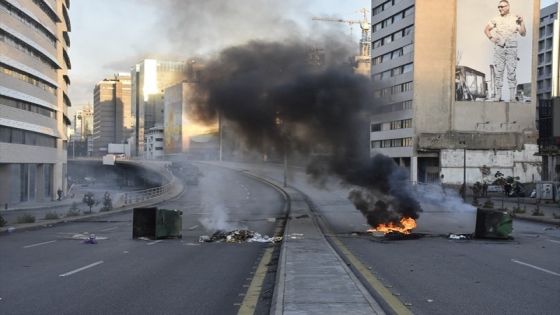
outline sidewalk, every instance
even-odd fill
[[[491,196],[488,198],[486,197],[479,198],[479,203],[481,207],[489,198],[494,203],[494,208],[502,208],[513,213],[514,218],[524,220],[550,224],[560,224],[560,205],[556,203],[541,201],[534,198],[524,198]],[[472,203],[472,197],[468,197],[466,201]]]

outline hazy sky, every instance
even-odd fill
[[[312,16],[325,16],[357,20],[361,18],[359,8],[370,8],[371,0],[72,0],[70,10],[70,16],[72,25],[70,54],[72,62],[70,96],[74,105],[72,111],[87,103],[93,104],[92,93],[95,83],[118,72],[130,72],[130,67],[144,58],[156,58],[172,60],[182,60],[197,54],[202,55],[215,52],[222,48],[254,38],[265,39],[281,39],[295,36],[306,37],[327,28],[337,27],[343,37],[352,34],[356,41],[360,34],[359,26],[355,25],[351,28],[346,24],[311,21]],[[541,0],[543,8],[557,0]]]
[[[72,62],[70,96],[74,105],[72,110],[76,110],[79,106],[93,102],[93,88],[97,82],[118,72],[129,72],[132,65],[145,58],[159,58],[165,60],[182,60],[197,54],[202,55],[214,52],[227,46],[246,41],[252,38],[269,39],[280,39],[295,36],[307,36],[310,32],[337,27],[343,36],[353,35],[357,39],[361,32],[358,25],[351,27],[346,24],[311,21],[312,16],[323,16],[357,20],[361,19],[360,8],[369,8],[370,0],[200,0],[75,0],[71,2],[70,15],[72,25],[70,54]]]

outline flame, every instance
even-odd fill
[[[374,228],[368,229],[368,232],[374,232],[374,231],[386,233],[395,232],[397,232],[405,234],[410,234],[412,229],[416,228],[416,221],[411,218],[405,217],[401,219],[399,224],[390,223],[388,224],[381,224]]]

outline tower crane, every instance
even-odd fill
[[[357,24],[360,26],[362,33],[360,41],[360,47],[358,57],[356,55],[357,71],[365,75],[369,75],[371,71],[371,59],[370,55],[371,51],[370,24],[368,20],[367,16],[370,11],[363,7],[360,11],[363,15],[363,20],[349,20],[336,18],[322,17],[313,17],[312,20],[321,21],[340,23],[345,23],[351,26],[352,25]]]
[[[313,17],[312,20],[321,21],[340,23],[345,23],[351,26],[352,25],[357,24],[361,27],[362,34],[360,42],[360,56],[370,56],[371,43],[370,34],[370,24],[367,18],[369,11],[363,7],[360,11],[363,15],[363,20],[351,20],[335,18],[321,17]]]

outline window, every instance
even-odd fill
[[[411,147],[412,145],[412,137],[408,137],[410,138],[403,138],[402,145],[404,147]]]
[[[400,120],[396,121],[392,121],[391,124],[391,130],[400,129],[402,128],[402,121]]]
[[[55,111],[45,107],[33,104],[23,101],[6,97],[0,95],[0,105],[3,105],[23,110],[29,111],[35,113],[52,118],[55,118]]]
[[[407,73],[412,71],[413,69],[413,65],[414,64],[410,63],[405,65],[402,67],[402,73]]]
[[[383,140],[382,142],[382,146],[380,147],[385,148],[391,147],[391,140]]]
[[[381,143],[382,145],[381,141],[371,141],[371,148],[381,148]]]
[[[56,37],[46,28],[40,23],[33,19],[22,11],[5,1],[0,1],[0,8],[4,8],[9,14],[18,19],[23,23],[30,26],[33,30],[37,32],[46,38],[53,47],[56,47]]]
[[[403,49],[403,55],[405,55],[412,52],[413,50],[413,46],[412,44],[408,44],[410,45],[403,46],[402,51]]]
[[[405,110],[408,109],[412,109],[412,100],[407,100],[409,101],[404,101],[403,103],[403,107]]]
[[[371,124],[371,132],[374,132],[381,131],[381,124],[379,123],[375,123],[377,124]]]
[[[17,79],[24,81],[28,83],[36,86],[56,96],[56,87],[49,83],[26,73],[22,71],[8,66],[4,64],[0,63],[0,72]]]
[[[50,68],[54,70],[58,69],[58,65],[41,52],[25,42],[14,36],[0,29],[0,42],[4,42],[9,45],[39,60],[44,64]]]
[[[391,147],[401,147],[402,145],[402,140],[400,139],[391,139]]]
[[[402,121],[402,128],[411,128],[412,126],[412,119],[407,119]]]

